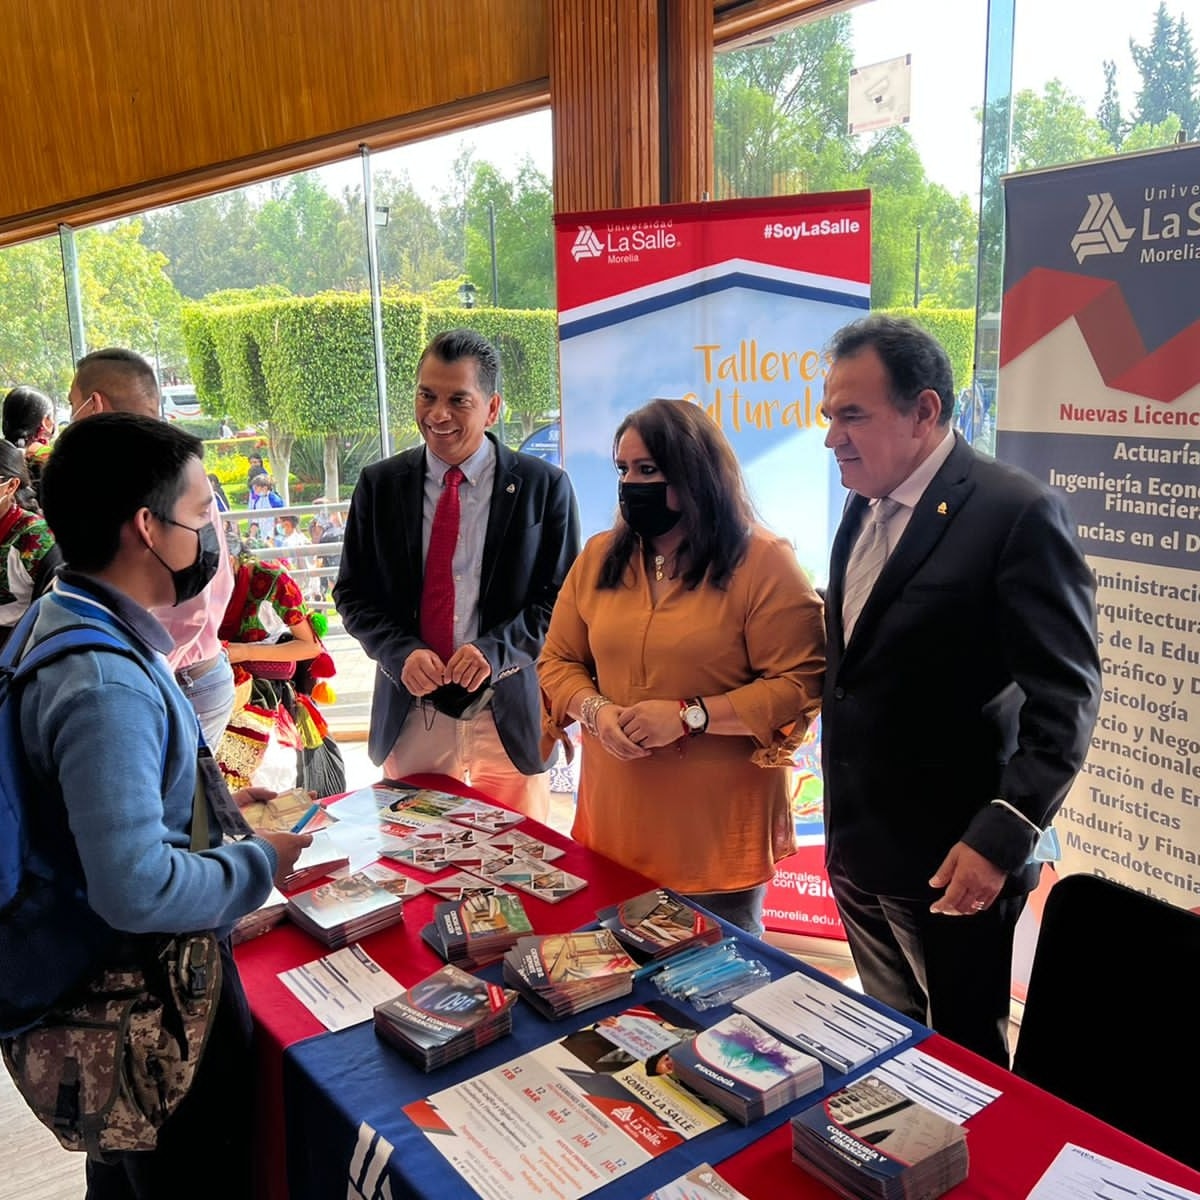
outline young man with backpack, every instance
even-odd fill
[[[91,1045],[61,1072],[52,1124],[60,1138],[87,1150],[88,1199],[213,1196],[228,1200],[251,1196],[252,1063],[249,1014],[227,938],[232,922],[264,901],[273,880],[289,872],[309,835],[250,834],[206,751],[198,746],[198,722],[164,657],[172,641],[148,610],[196,596],[210,580],[219,560],[211,497],[198,440],[160,420],[120,413],[98,415],[64,430],[43,476],[43,507],[66,561],[66,570],[16,629],[0,663],[0,758],[0,844],[21,849],[15,868],[11,851],[0,865],[0,1026],[6,1061],[24,1092],[50,1069],[22,1050],[105,971],[139,962],[152,994],[158,981],[158,947],[179,936],[214,931],[213,958],[190,971],[198,996],[220,965],[220,986],[190,1089],[158,1128],[154,1149],[108,1151],[123,1135],[85,1121]],[[161,1018],[165,1040],[174,1035],[180,1021],[169,1011]],[[46,658],[32,675],[21,672],[35,657]]]

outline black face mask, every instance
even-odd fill
[[[636,534],[644,538],[658,537],[672,529],[680,520],[682,513],[669,508],[667,504],[667,483],[635,483],[621,481],[618,486],[619,507],[623,518]]]
[[[221,554],[219,540],[215,526],[211,522],[200,527],[192,527],[165,517],[158,517],[164,523],[187,529],[197,534],[198,547],[195,561],[187,567],[177,570],[170,568],[156,551],[150,550],[172,576],[175,592],[175,606],[199,595],[214,577],[219,569]]]

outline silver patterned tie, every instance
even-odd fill
[[[844,641],[848,643],[866,601],[888,557],[887,523],[903,505],[888,496],[878,500],[872,507],[870,518],[854,545],[845,572],[843,591],[843,621]]]

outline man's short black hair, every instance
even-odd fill
[[[87,354],[78,361],[74,383],[84,397],[97,391],[106,396],[114,408],[123,412],[157,413],[161,401],[158,380],[154,367],[143,357],[134,351],[119,347],[107,347]]]
[[[953,417],[955,398],[952,367],[946,351],[930,333],[911,320],[875,314],[845,326],[835,334],[830,345],[830,352],[834,361],[855,356],[864,349],[873,347],[887,371],[892,385],[892,404],[901,413],[911,412],[922,390],[933,389],[942,401],[938,424],[948,424]]]
[[[104,413],[70,424],[58,438],[44,469],[41,488],[42,510],[69,568],[86,572],[100,571],[112,563],[119,549],[121,528],[143,507],[160,516],[171,516],[185,486],[185,471],[191,458],[202,459],[203,447],[199,439],[163,421],[128,413]]]
[[[499,390],[500,362],[498,352],[491,342],[475,331],[467,328],[459,328],[439,333],[428,343],[418,363],[418,374],[425,359],[431,354],[449,364],[464,358],[474,358],[476,362],[477,380],[481,392],[488,398]]]

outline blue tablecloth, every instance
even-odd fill
[[[545,1021],[523,1002],[515,1007],[513,1034],[431,1074],[424,1074],[376,1036],[370,1023],[296,1043],[284,1053],[284,1074],[290,1200],[330,1200],[334,1197],[418,1197],[424,1200],[445,1200],[467,1194],[467,1184],[403,1112],[404,1106],[472,1077],[638,1003],[662,997],[649,980],[639,980],[631,995],[557,1022]],[[732,1122],[693,1138],[591,1194],[604,1200],[636,1200],[702,1162],[719,1163],[850,1079],[826,1066],[823,1087],[746,1127]],[[775,978],[798,970],[836,988],[842,985],[792,957],[728,926],[725,932],[738,935],[742,954],[762,961]],[[923,1040],[932,1031],[842,987],[864,1003],[913,1029],[913,1039],[904,1046]],[[700,1024],[712,1025],[734,1011],[727,1005],[699,1013],[681,1004],[680,1008]],[[498,966],[479,973],[499,982]],[[874,1059],[852,1072],[859,1076],[881,1059]]]

